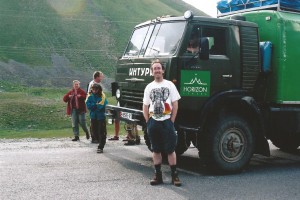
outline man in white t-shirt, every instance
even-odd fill
[[[172,177],[172,184],[179,187],[181,183],[178,177],[178,173],[176,169],[176,155],[175,150],[177,142],[177,134],[174,127],[174,122],[177,114],[178,106],[178,100],[181,98],[177,89],[173,83],[163,78],[164,71],[164,67],[157,58],[151,65],[151,70],[154,77],[154,81],[148,84],[145,89],[144,93],[143,104],[143,114],[145,119],[147,123],[147,132],[151,143],[151,147],[153,151],[153,160],[155,168],[155,176],[150,182],[151,185],[163,184],[161,168],[162,160],[162,152],[168,153],[168,161],[171,169]]]
[[[93,75],[93,80],[88,84],[87,93],[88,94],[91,90],[91,86],[95,83],[96,83],[100,84],[101,82],[104,78],[104,74],[100,71],[95,71]]]

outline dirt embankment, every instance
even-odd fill
[[[92,80],[92,75],[95,70],[102,70],[100,69],[88,69],[85,71],[83,71],[70,67],[70,63],[67,58],[60,56],[56,55],[52,55],[52,66],[31,66],[11,60],[7,62],[0,62],[0,80],[20,84],[24,86],[41,87],[71,87],[72,81],[76,79],[81,81],[81,87],[85,89],[87,84]],[[104,90],[110,92],[112,79],[107,77],[103,82]]]

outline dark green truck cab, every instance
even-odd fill
[[[287,106],[290,112],[285,112],[283,105],[278,106],[281,102],[272,101],[274,90],[274,75],[276,68],[272,67],[272,72],[263,72],[261,65],[262,61],[260,45],[259,23],[246,20],[239,20],[242,18],[226,15],[224,19],[194,16],[188,10],[183,17],[167,17],[159,18],[137,25],[134,29],[128,45],[118,63],[115,81],[112,85],[112,94],[116,96],[118,102],[117,106],[107,105],[107,115],[113,118],[117,117],[124,121],[142,126],[146,143],[151,151],[151,145],[148,139],[146,125],[142,114],[143,96],[144,89],[149,82],[154,81],[150,69],[150,63],[158,57],[165,66],[164,78],[172,81],[176,86],[182,97],[179,101],[179,109],[175,124],[178,135],[178,144],[175,152],[182,155],[192,143],[199,149],[199,156],[215,169],[225,172],[234,172],[243,169],[250,160],[254,153],[270,156],[270,152],[267,140],[282,137],[278,133],[275,137],[270,136],[272,124],[285,119],[281,116],[283,112],[289,119],[293,118],[294,125],[289,131],[294,142],[292,145],[290,140],[286,139],[287,144],[279,146],[295,149],[300,145],[299,134],[299,106],[300,102],[299,91],[293,100],[294,104]],[[196,45],[191,43],[196,34]],[[267,37],[263,39],[269,41],[273,38]],[[196,51],[190,49],[193,44]],[[299,73],[299,69],[293,73]]]

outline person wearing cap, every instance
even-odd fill
[[[89,111],[90,111],[91,127],[91,131],[92,131],[95,138],[95,139],[99,141],[98,150],[97,148],[97,153],[103,153],[103,150],[106,143],[106,138],[107,134],[106,125],[105,106],[106,106],[108,102],[106,98],[104,93],[103,93],[101,85],[97,83],[94,83],[91,87],[91,93],[89,93],[89,95],[86,100],[86,105]]]
[[[85,115],[86,111],[86,107],[85,103],[86,95],[85,91],[80,88],[80,83],[78,80],[74,80],[73,83],[73,87],[68,93],[64,95],[63,100],[63,101],[67,103],[67,115],[71,115],[74,138],[72,141],[79,141],[79,123],[86,134],[86,138],[89,139],[89,132],[86,125],[86,120]]]

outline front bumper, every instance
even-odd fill
[[[145,120],[143,116],[143,111],[141,110],[123,107],[111,105],[106,105],[106,115],[108,118],[115,119],[122,121],[125,121],[126,123],[135,124],[142,126],[146,125],[145,124]]]

